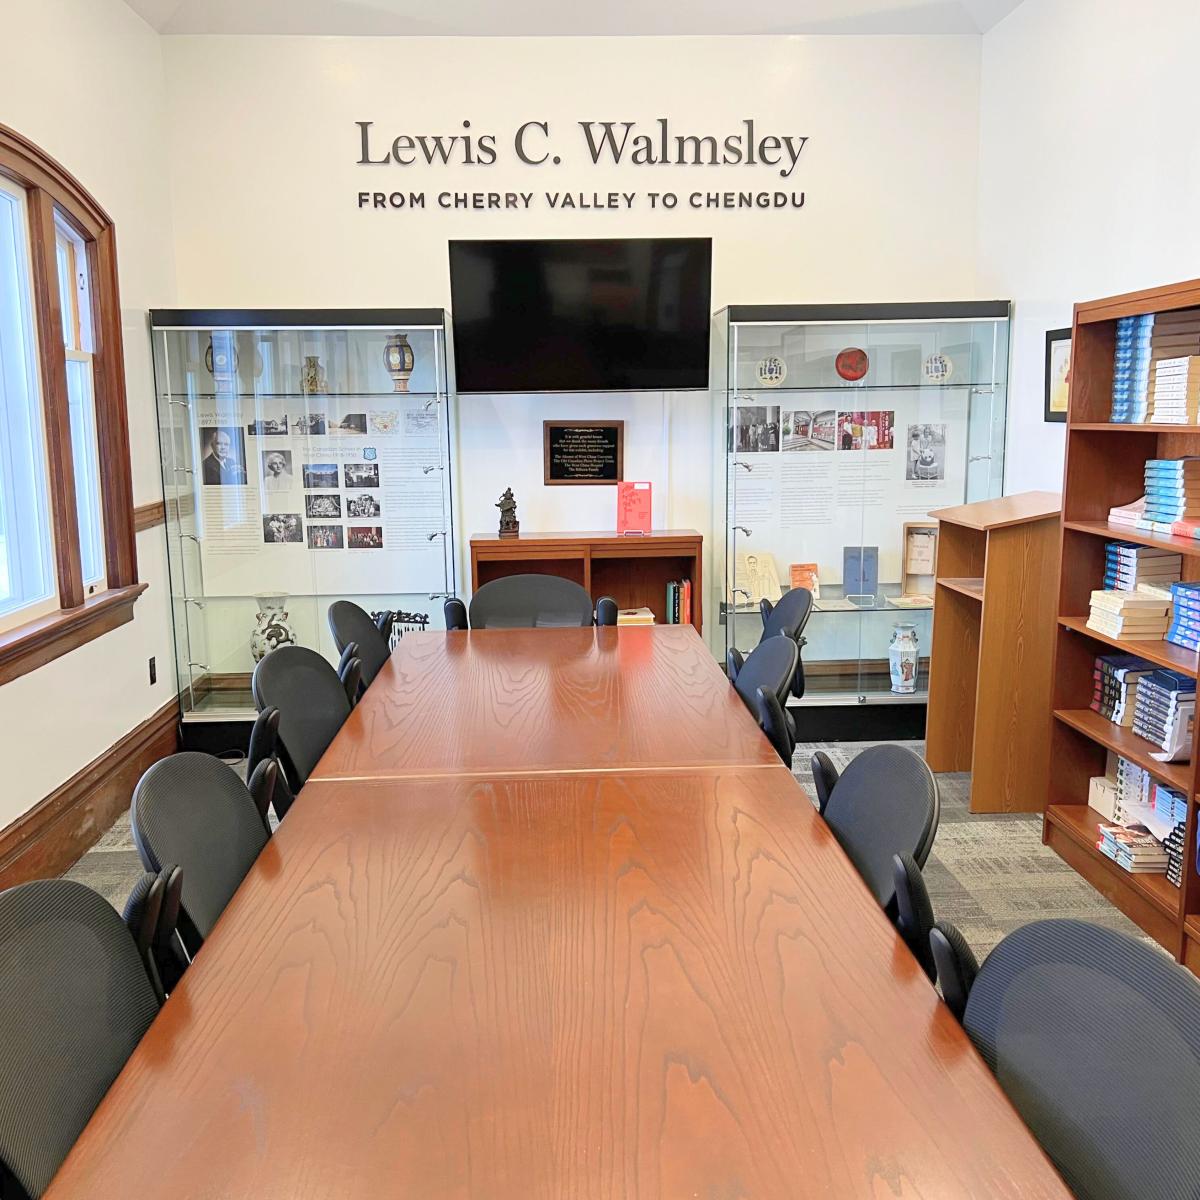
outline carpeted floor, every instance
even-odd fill
[[[970,776],[965,774],[940,774],[941,819],[934,847],[924,872],[937,916],[959,926],[980,959],[1008,932],[1033,919],[1056,916],[1081,918],[1142,936],[1140,931],[1041,842],[1041,818],[1037,814],[971,815],[968,811]],[[120,910],[142,868],[132,841],[126,813],[67,874],[105,895]],[[824,749],[841,769],[870,743],[801,744],[794,759],[794,773],[810,795],[814,792],[808,763],[815,749]],[[919,752],[922,743],[906,743]]]

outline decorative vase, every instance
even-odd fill
[[[915,624],[898,623],[894,625],[889,648],[889,661],[892,692],[900,694],[912,694],[916,689],[919,647]]]
[[[394,384],[394,392],[405,392],[409,391],[409,381],[414,370],[415,356],[406,334],[397,332],[389,336],[385,345],[384,364]]]
[[[326,373],[321,364],[319,356],[304,356],[304,364],[301,374],[300,386],[302,394],[308,395],[323,394],[327,392],[327,380]]]
[[[266,654],[284,644],[296,644],[296,638],[288,620],[288,613],[286,609],[287,595],[282,592],[257,597],[259,610],[256,616],[256,624],[251,636],[251,652],[255,662],[261,661]]]

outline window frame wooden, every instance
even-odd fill
[[[132,619],[132,606],[146,585],[138,583],[127,404],[114,224],[106,212],[69,172],[18,132],[0,124],[0,174],[25,190],[29,225],[32,297],[47,452],[47,475],[59,609],[0,633],[0,684],[24,674]],[[100,467],[107,589],[88,596],[83,582],[66,372],[66,356],[57,269],[56,214],[84,243],[90,287],[93,385]]]

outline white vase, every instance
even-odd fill
[[[915,626],[911,624],[898,623],[894,625],[889,650],[889,661],[892,693],[910,694],[916,691],[919,651],[919,645]]]
[[[287,595],[282,592],[257,597],[259,610],[256,616],[256,624],[251,636],[251,653],[256,663],[269,652],[285,644],[295,644],[296,637],[288,621],[288,613],[286,609]]]

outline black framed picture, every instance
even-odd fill
[[[1045,421],[1065,423],[1067,419],[1072,329],[1068,328],[1048,330],[1046,334],[1045,365]]]

